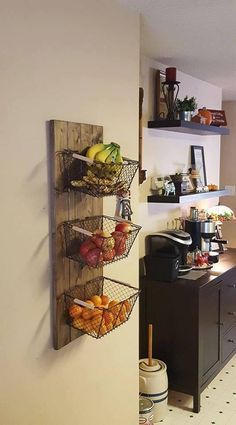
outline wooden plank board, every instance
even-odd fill
[[[64,256],[65,250],[64,239],[62,229],[62,223],[67,220],[78,219],[93,215],[99,215],[103,213],[103,203],[102,198],[97,198],[78,192],[59,192],[54,189],[60,186],[62,171],[58,153],[64,149],[68,149],[81,151],[88,146],[102,140],[103,132],[103,128],[99,126],[62,121],[52,120],[50,123],[50,150],[51,200],[52,257],[53,271],[53,316],[54,348],[58,349],[66,345],[76,338],[82,335],[82,333],[69,327],[65,322],[64,301],[64,292],[77,284],[83,284],[88,280],[103,274],[103,268],[91,270],[87,268],[81,269],[78,263],[68,259]]]

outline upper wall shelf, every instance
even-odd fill
[[[221,190],[198,193],[191,193],[179,195],[159,196],[161,195],[151,195],[147,197],[148,202],[155,203],[176,203],[180,204],[199,201],[203,199],[207,199],[215,197],[228,196],[232,195],[232,191],[229,189],[223,189]]]
[[[188,121],[180,120],[158,120],[154,121],[148,121],[148,128],[154,128],[169,131],[185,133],[199,135],[228,135],[230,132],[228,128],[222,127],[212,126]]]

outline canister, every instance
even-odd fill
[[[154,423],[164,419],[167,413],[168,384],[167,369],[166,364],[162,361],[153,358],[151,367],[148,363],[148,358],[139,360],[139,389],[141,396],[150,399],[154,404]]]
[[[139,425],[153,425],[153,413],[154,403],[149,399],[144,397],[140,397],[139,402]]]

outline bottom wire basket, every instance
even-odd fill
[[[65,293],[66,320],[69,325],[97,339],[107,334],[128,320],[141,290],[124,283],[103,276],[92,279],[83,285],[77,285]],[[81,305],[80,301],[88,303],[91,307]]]

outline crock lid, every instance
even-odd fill
[[[161,371],[164,367],[165,366],[161,362],[156,359],[152,359],[152,366],[149,366],[148,364],[148,360],[147,358],[145,359],[141,359],[139,362],[139,369],[145,371],[150,372],[154,372]]]
[[[150,399],[144,397],[140,397],[139,400],[139,413],[147,413],[151,411],[154,405],[153,401]]]

